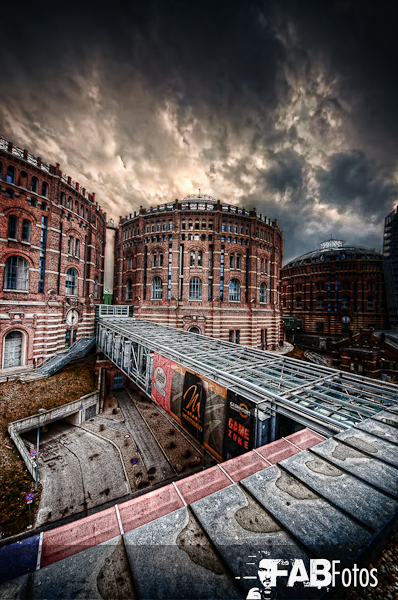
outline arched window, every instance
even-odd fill
[[[238,224],[235,224],[234,227],[234,233],[238,233]]]
[[[297,297],[296,300],[296,309],[301,309],[302,307],[302,302],[301,297]]]
[[[323,309],[323,297],[317,297],[316,302],[316,308],[319,309]]]
[[[196,219],[195,222],[195,230],[199,230],[200,228],[200,223],[199,219]]]
[[[80,210],[80,214],[81,218],[84,218],[84,209],[83,205],[81,205]]]
[[[169,231],[172,231],[173,227],[172,221],[170,219],[168,222],[168,227]]]
[[[19,256],[12,256],[7,259],[5,266],[5,270],[4,289],[8,290],[29,291],[29,264],[26,260]]]
[[[80,256],[80,240],[78,239],[76,239],[75,248],[75,255],[78,259]]]
[[[98,299],[98,276],[96,276],[94,282],[94,298]]]
[[[162,281],[160,277],[156,277],[152,280],[151,295],[151,299],[156,300],[161,300],[162,298]]]
[[[344,309],[349,309],[349,306],[350,302],[348,297],[342,297],[341,302],[341,308]]]
[[[375,309],[375,302],[373,297],[369,297],[367,300],[367,310],[372,311]]]
[[[61,192],[60,198],[61,204],[61,205],[65,207],[66,205],[66,197],[64,192]]]
[[[197,262],[197,266],[199,267],[202,267],[203,259],[203,253],[200,249],[198,252]]]
[[[128,279],[126,283],[126,300],[131,300],[132,298],[132,280],[130,279]]]
[[[202,280],[198,277],[192,277],[189,283],[189,300],[202,300]]]
[[[192,219],[189,219],[188,224],[188,228],[189,230],[193,230],[193,223]]]
[[[14,239],[16,240],[18,236],[18,218],[15,216],[11,215],[8,220],[8,238]]]
[[[74,237],[70,236],[68,238],[68,253],[69,255],[73,255],[73,238]]]
[[[71,196],[69,196],[68,199],[68,209],[72,210],[73,206],[73,201]]]
[[[72,268],[71,268],[67,271],[66,284],[66,295],[77,295],[78,293],[78,273],[76,269]],[[71,238],[72,240],[73,242],[73,238]]]
[[[42,191],[41,195],[45,197],[48,197],[48,186],[47,182],[43,182],[42,187]]]
[[[89,213],[87,208],[86,209],[85,214],[85,218],[88,222],[89,218]]]
[[[190,253],[190,266],[193,267],[195,266],[195,251],[191,250]]]
[[[21,331],[11,331],[5,336],[4,341],[4,353],[3,368],[17,367],[22,365],[22,349],[23,337]]]
[[[31,223],[28,219],[24,219],[22,223],[22,241],[26,242],[30,242],[31,234]]]
[[[197,326],[193,326],[189,328],[188,331],[189,332],[196,334],[201,334],[201,333],[200,329]]]
[[[235,267],[235,256],[236,255],[232,254],[230,256],[230,269],[234,269]]]
[[[229,295],[228,300],[231,301],[240,301],[240,284],[239,280],[235,279],[232,279],[229,284]]]
[[[79,204],[77,200],[75,202],[75,211],[78,215],[79,211]]]
[[[209,230],[213,230],[213,221],[211,220],[209,220],[208,227]]]
[[[162,231],[166,231],[167,227],[166,225],[166,221],[163,221],[162,224]]]
[[[185,218],[183,221],[182,219],[181,225],[181,229],[184,230],[186,229],[186,223]]]
[[[241,268],[241,255],[239,254],[237,254],[236,259],[236,268],[240,270]]]
[[[265,282],[262,282],[260,286],[260,303],[266,303],[267,301],[267,287]]]
[[[206,220],[202,220],[201,228],[202,230],[206,230]]]
[[[6,181],[10,183],[15,183],[15,171],[14,167],[10,166],[8,166],[7,170]]]
[[[34,175],[31,180],[31,184],[30,191],[37,193],[38,189],[38,180]]]

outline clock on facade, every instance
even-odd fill
[[[79,318],[79,314],[76,309],[72,309],[70,310],[69,310],[66,316],[66,319],[67,325],[72,326],[76,325],[78,322]]]
[[[346,315],[344,316],[342,316],[341,319],[342,323],[350,323],[351,319],[351,317]]]

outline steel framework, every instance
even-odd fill
[[[275,440],[275,417],[279,413],[327,436],[348,428],[397,402],[398,386],[391,384],[286,357],[275,353],[257,350],[147,321],[130,318],[108,318],[100,317],[97,332],[97,347],[116,365],[145,393],[150,394],[152,375],[153,353],[158,353],[244,397],[256,404],[256,419],[262,415],[271,416],[271,438]]]

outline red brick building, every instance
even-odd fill
[[[281,306],[279,285],[283,248],[283,235],[276,221],[236,206],[231,206],[204,195],[193,195],[172,203],[145,209],[121,219],[115,238],[114,303],[134,305],[134,316],[155,321],[163,324],[262,349],[276,349],[282,341]]]
[[[355,335],[350,332],[350,335],[339,341],[333,344],[333,365],[342,370],[352,372],[369,377],[380,379],[382,376],[392,381],[397,381],[398,377],[398,332],[394,330],[380,331],[376,331],[370,330],[363,330]]]
[[[85,189],[62,173],[59,165],[49,165],[4,139],[0,138],[0,346],[1,368],[37,364],[82,336],[94,335],[95,302],[101,302],[103,294],[104,257],[106,215],[99,207],[94,195],[88,194]]]
[[[297,317],[302,323],[296,342],[322,349],[331,349],[330,340],[345,336],[350,331],[354,334],[359,333],[361,328],[386,329],[387,317],[383,277],[383,256],[376,251],[354,246],[345,246],[343,241],[330,240],[319,245],[319,250],[307,253],[288,263],[282,270],[282,293],[283,315],[287,317]]]

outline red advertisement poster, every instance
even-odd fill
[[[156,403],[170,413],[170,396],[174,365],[173,361],[162,356],[154,352],[153,373],[152,378],[151,397]]]

